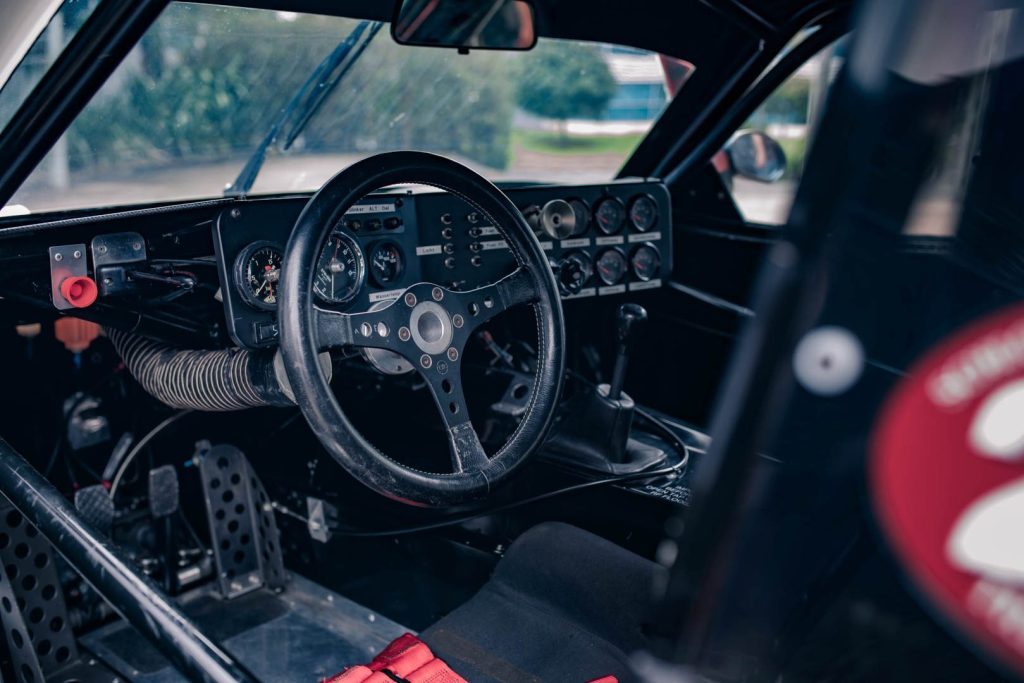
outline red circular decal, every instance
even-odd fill
[[[897,388],[884,407],[872,442],[870,472],[873,501],[884,531],[904,567],[926,596],[974,642],[1024,675],[1024,305],[984,319],[957,334],[927,355]]]

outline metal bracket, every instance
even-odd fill
[[[38,683],[80,659],[76,643],[69,621],[57,571],[49,543],[16,509],[0,497],[0,559],[5,567],[0,584],[0,613],[8,646],[15,664],[17,680]]]
[[[231,445],[218,445],[209,450],[200,465],[200,470],[221,594],[226,598],[233,598],[263,586],[276,589],[284,588],[287,580],[282,558],[279,534],[270,501],[261,483],[241,451]]]
[[[123,232],[95,236],[91,244],[92,258],[100,293],[105,296],[125,290],[127,286],[125,269],[118,266],[147,260],[146,242],[142,235],[135,232]]]
[[[70,245],[55,246],[49,248],[49,262],[51,282],[51,298],[54,306],[60,310],[66,310],[74,308],[71,303],[66,300],[60,291],[60,284],[69,277],[83,276],[87,275],[87,269],[86,248],[85,244],[72,244]]]
[[[313,497],[307,497],[307,527],[309,534],[312,539],[321,543],[327,543],[331,537],[331,528],[337,521],[338,513],[335,507],[323,500]]]

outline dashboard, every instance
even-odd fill
[[[514,270],[515,260],[497,228],[462,199],[446,193],[412,188],[373,193],[354,205],[333,228],[321,252],[313,285],[317,305],[344,311],[361,311],[388,304],[410,285],[427,280],[456,290],[472,289],[497,280]],[[564,300],[611,296],[660,288],[672,270],[670,194],[657,182],[624,181],[598,185],[518,188],[505,191],[535,230],[554,271]],[[305,200],[244,203],[221,211],[214,222],[213,239],[229,335],[243,349],[276,346],[279,334],[276,311],[283,251]]]

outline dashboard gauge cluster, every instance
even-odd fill
[[[669,229],[670,201],[666,188],[658,182],[623,181],[594,186],[518,188],[506,191],[530,224],[554,267],[563,299],[620,294],[659,288],[670,272],[671,236]],[[436,281],[462,286],[475,280],[490,281],[513,268],[515,263],[499,230],[465,203],[448,195],[431,194],[416,197],[421,241],[419,252],[424,272]],[[557,225],[549,224],[553,217],[560,218]],[[564,229],[571,218],[571,230]]]
[[[338,223],[325,240],[313,276],[311,287],[316,306],[340,311],[367,310],[370,306],[396,298],[402,289],[421,280],[420,264],[415,258],[417,242],[415,207],[412,198],[405,194],[369,195],[355,205]],[[277,320],[277,311],[284,250],[294,225],[305,204],[302,198],[249,201],[244,206],[223,212],[214,226],[214,245],[221,274],[221,291],[230,335],[243,348],[257,348],[276,345],[280,332]]]
[[[470,289],[501,279],[517,266],[500,229],[487,216],[451,194],[425,189],[415,191],[374,193],[359,202],[332,228],[321,249],[311,285],[314,303],[319,307],[341,311],[365,311],[396,299],[406,287],[425,280],[455,289]],[[504,190],[534,228],[541,246],[553,268],[564,299],[625,295],[660,288],[671,271],[670,199],[666,188],[658,182],[617,181],[599,185],[521,187]],[[223,211],[214,226],[213,235],[229,335],[243,348],[261,348],[276,345],[280,333],[277,315],[284,249],[306,201],[301,198],[251,200]]]

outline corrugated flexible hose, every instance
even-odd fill
[[[221,350],[186,350],[113,329],[105,329],[106,333],[131,374],[152,395],[170,407],[206,411],[229,411],[261,406],[293,406],[294,402],[277,351],[251,351],[234,348]]]

